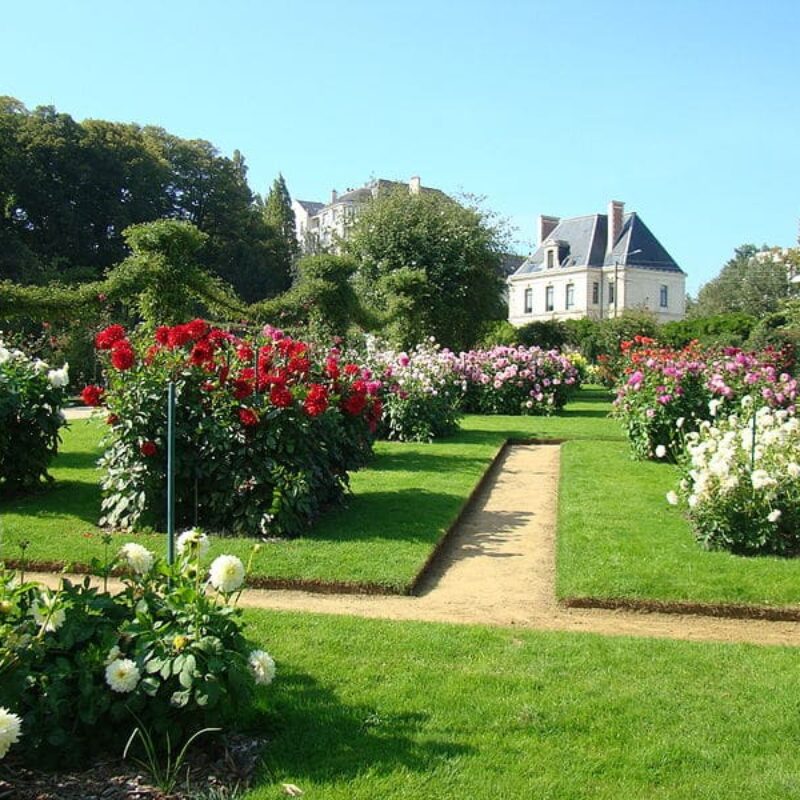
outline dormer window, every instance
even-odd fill
[[[555,248],[549,248],[546,253],[546,265],[547,269],[552,269],[555,265]]]

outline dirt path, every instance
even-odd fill
[[[522,445],[509,448],[495,470],[495,478],[487,482],[436,564],[420,585],[417,596],[334,595],[282,590],[249,590],[242,595],[242,605],[259,608],[315,612],[401,620],[435,621],[468,624],[484,624],[554,631],[578,631],[606,635],[622,635],[703,641],[742,642],[800,646],[800,623],[725,619],[698,616],[589,609],[566,609],[555,601],[555,540],[560,447],[549,445]],[[46,576],[51,583],[56,576]]]

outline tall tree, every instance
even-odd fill
[[[692,318],[710,316],[732,312],[740,312],[757,317],[776,311],[782,301],[789,293],[787,265],[782,258],[773,258],[774,250],[766,247],[758,248],[750,243],[736,248],[734,257],[725,264],[719,275],[701,288],[696,302],[691,305],[690,314]]]
[[[404,187],[380,194],[362,209],[350,233],[346,248],[359,262],[355,280],[364,307],[386,314],[389,331],[397,343],[406,346],[428,335],[434,335],[442,344],[454,348],[468,347],[476,341],[485,322],[503,316],[501,259],[506,243],[503,229],[485,212],[476,206],[465,207],[440,192],[409,193]]]
[[[291,198],[283,176],[280,172],[278,176],[274,181],[263,205],[263,218],[265,222],[275,234],[276,238],[278,263],[275,269],[286,274],[290,279],[297,279],[296,265],[300,252],[296,234],[295,216],[291,204]]]

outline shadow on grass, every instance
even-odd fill
[[[270,742],[265,759],[268,769],[278,780],[296,783],[302,788],[305,782],[323,783],[351,779],[364,774],[387,775],[400,769],[426,773],[438,761],[457,758],[474,751],[467,746],[433,739],[425,729],[430,714],[412,711],[400,713],[385,712],[381,707],[342,703],[332,688],[324,685],[309,675],[286,667],[281,672],[270,698],[271,714],[276,730],[269,732]],[[271,781],[265,774],[262,785]]]
[[[376,472],[389,471],[438,472],[448,472],[459,470],[484,469],[487,465],[487,458],[467,458],[457,455],[447,455],[438,453],[434,450],[428,452],[410,451],[383,454],[369,465],[370,469]]]
[[[421,489],[404,489],[392,491],[362,493],[348,497],[344,505],[330,510],[317,520],[312,528],[303,538],[319,541],[362,541],[376,539],[435,542],[440,538],[442,531],[455,517],[464,501],[462,496],[428,491]]]
[[[0,508],[4,513],[13,514],[34,519],[43,519],[76,518],[95,527],[100,516],[101,491],[98,484],[79,481],[59,480],[50,487],[40,492],[6,502],[0,503]]]
[[[559,417],[570,418],[610,418],[609,411],[606,409],[570,409],[568,408],[561,411],[556,415]]]
[[[52,465],[51,469],[58,470],[89,470],[93,471],[98,469],[98,461],[100,454],[91,450],[83,450],[59,453]]]

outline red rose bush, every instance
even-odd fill
[[[207,529],[249,535],[294,535],[303,529],[325,506],[341,498],[348,485],[348,472],[363,466],[371,453],[373,434],[380,419],[380,381],[363,381],[361,365],[345,363],[337,349],[322,351],[269,327],[254,337],[243,338],[196,320],[185,324],[158,328],[153,335],[130,335],[120,326],[112,326],[97,334],[96,345],[108,357],[107,388],[88,386],[81,393],[87,405],[108,404],[109,434],[104,458],[102,524],[121,529],[163,524],[165,508],[167,439],[167,386],[170,378],[176,385],[176,519],[179,524],[200,524]]]

